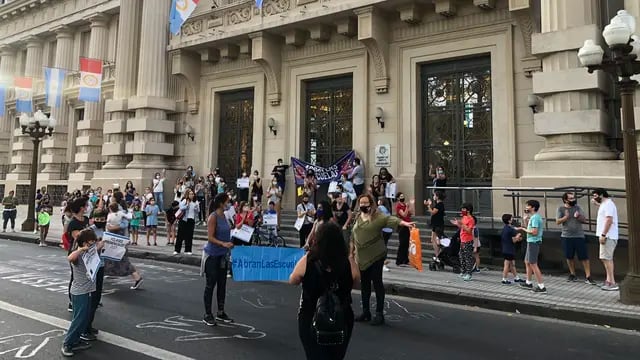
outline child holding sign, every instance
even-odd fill
[[[73,273],[73,278],[70,290],[71,298],[72,296],[73,317],[63,343],[61,351],[64,356],[68,357],[73,356],[75,351],[84,350],[90,348],[90,344],[80,339],[81,334],[87,329],[90,316],[90,294],[95,291],[96,286],[89,275],[83,260],[82,255],[88,251],[97,242],[97,238],[93,230],[86,229],[81,231],[75,240],[74,249],[68,256],[68,260],[71,265]],[[98,243],[96,248],[100,249],[102,244]]]
[[[40,211],[38,215],[38,223],[40,230],[40,242],[39,246],[43,247],[46,246],[45,241],[49,231],[49,227],[52,213],[53,213],[53,209],[50,204],[48,199],[43,202]]]

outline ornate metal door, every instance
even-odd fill
[[[216,166],[220,168],[221,174],[229,187],[235,188],[237,178],[241,175],[242,171],[251,172],[253,128],[254,93],[252,89],[230,93],[222,94],[220,100],[220,115],[218,162]]]
[[[322,166],[328,166],[352,149],[352,135],[353,93],[352,76],[333,78],[311,81],[306,83],[306,147],[305,155],[308,162]]]
[[[423,178],[426,186],[432,185],[429,175],[429,165],[444,167],[448,178],[447,186],[489,186],[492,181],[493,153],[491,91],[491,58],[487,57],[474,58],[426,64],[421,68],[423,139]],[[447,192],[449,198],[456,192]],[[463,199],[457,198],[456,202]]]

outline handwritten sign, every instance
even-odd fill
[[[253,247],[237,247],[232,250],[232,265],[234,281],[287,281],[296,264],[304,255],[304,250],[295,248]]]
[[[87,275],[92,280],[90,281],[95,281],[96,279],[97,272],[101,262],[100,257],[97,252],[96,245],[92,245],[82,256],[82,259],[84,263],[87,270]]]
[[[244,223],[240,229],[235,229],[231,231],[231,236],[236,238],[244,242],[249,243],[251,240],[251,238],[255,229],[245,224]]]
[[[375,166],[378,167],[386,167],[391,166],[390,153],[390,145],[388,144],[381,144],[375,146]]]
[[[129,238],[115,234],[107,232],[103,234],[104,249],[102,255],[103,258],[115,261],[120,261],[126,252],[126,245],[128,245],[130,241]]]

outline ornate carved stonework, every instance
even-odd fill
[[[532,34],[539,31],[537,28],[532,12],[533,11],[530,6],[510,10],[511,14],[520,30],[525,48],[526,53],[525,57],[520,60],[523,62],[523,69],[527,77],[531,77],[533,73],[542,70],[541,61],[532,55]]]
[[[186,36],[188,36],[200,33],[203,29],[203,24],[202,20],[194,20],[196,21],[191,21],[184,24],[182,28],[182,33]]]
[[[264,0],[263,7],[263,12],[265,16],[268,16],[282,13],[290,9],[291,3],[290,5],[290,0]]]
[[[229,11],[226,15],[227,19],[227,25],[234,25],[246,22],[250,20],[252,16],[252,12],[251,10],[253,5],[251,5]]]

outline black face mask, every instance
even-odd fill
[[[403,203],[406,201],[404,200],[406,199],[402,198],[398,200],[400,201],[399,202]]]
[[[577,203],[577,201],[575,200],[570,200],[572,201],[567,201],[567,204],[572,207],[576,205]]]
[[[602,201],[602,197],[598,196],[599,197],[595,197],[593,198],[596,203],[600,204]]]
[[[361,212],[366,214],[370,212],[371,206],[360,206],[360,210]]]
[[[307,199],[302,201],[304,202],[302,203],[306,203],[305,204],[309,202],[309,200]]]
[[[528,214],[529,213],[530,213],[529,209],[524,209],[524,213]]]

